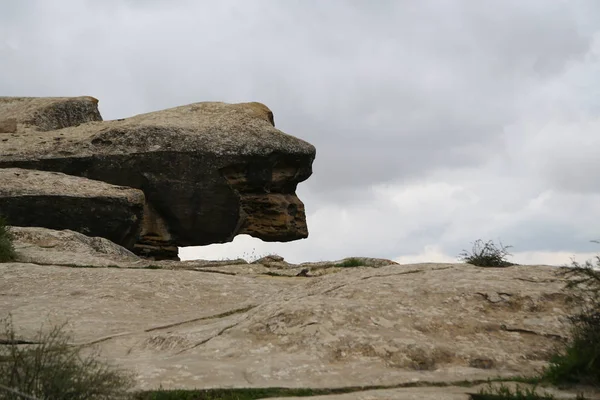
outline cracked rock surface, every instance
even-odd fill
[[[556,266],[515,266],[504,268],[481,268],[465,264],[423,264],[403,265],[371,259],[362,259],[369,266],[339,267],[339,262],[292,265],[274,256],[250,265],[243,260],[155,262],[151,265],[132,254],[77,237],[62,236],[62,255],[72,251],[89,256],[73,257],[66,267],[48,242],[56,231],[25,232],[30,228],[18,228],[16,247],[20,262],[0,264],[0,314],[12,313],[21,340],[31,339],[42,322],[67,320],[77,342],[99,346],[104,357],[136,372],[138,388],[275,387],[326,387],[392,385],[414,382],[450,382],[536,374],[546,364],[555,347],[566,339],[569,331],[566,316],[574,312]],[[105,257],[114,268],[82,268]],[[300,270],[319,267],[304,276],[295,276]],[[44,259],[44,246],[49,249]]]

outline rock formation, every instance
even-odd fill
[[[344,262],[289,264],[279,257],[266,257],[252,264],[244,261],[151,261],[142,259],[102,239],[95,240],[73,232],[33,228],[14,228],[18,261],[0,265],[0,318],[10,311],[23,339],[32,338],[41,323],[69,321],[76,343],[99,346],[104,357],[135,372],[139,389],[183,389],[225,387],[294,387],[399,386],[419,383],[425,387],[369,392],[369,398],[394,399],[425,398],[467,400],[472,388],[436,388],[461,381],[476,382],[487,378],[533,376],[546,365],[551,355],[569,336],[568,315],[572,315],[575,305],[564,290],[565,281],[555,266],[513,266],[505,268],[481,268],[466,264],[425,264],[401,265],[385,260],[361,258],[361,267],[340,267]],[[348,394],[339,398],[356,399],[368,397]],[[121,268],[78,268],[93,265]],[[308,268],[306,276],[295,276]]]
[[[60,173],[12,168],[0,169],[0,215],[9,216],[11,225],[30,227],[45,227],[58,230],[69,229],[91,236],[99,236],[131,249],[138,239],[140,231],[145,201],[143,192],[139,190],[68,175]]]
[[[72,98],[52,98],[16,97],[0,97],[0,133],[16,133],[19,125],[23,130],[44,132],[70,127],[93,121],[103,121],[97,106],[98,100],[89,96]]]
[[[0,98],[0,156],[0,168],[14,167],[58,172],[142,190],[145,195],[144,215],[140,237],[133,249],[136,253],[159,258],[177,259],[177,247],[229,242],[238,234],[248,234],[266,241],[290,241],[308,237],[304,206],[295,193],[296,185],[311,176],[315,150],[312,145],[275,129],[272,111],[260,103],[229,104],[212,102],[197,103],[114,121],[101,121],[96,99],[89,97],[74,98]]]

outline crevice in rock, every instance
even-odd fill
[[[149,328],[142,331],[134,332],[126,332],[110,335],[77,345],[78,346],[89,346],[116,338],[132,335],[138,333],[146,333],[150,332],[169,328],[199,321],[213,319],[222,318],[233,315],[246,312],[258,306],[255,305],[251,305],[246,307],[232,310],[224,312],[219,314],[196,318],[165,325]],[[35,342],[30,344],[36,344]]]
[[[211,336],[191,346],[176,353],[176,354],[180,354],[186,351],[191,350],[206,343],[215,338],[222,335],[223,334],[230,329],[234,328],[235,327],[240,324],[241,321],[234,324],[228,326],[222,329],[214,335]]]
[[[94,345],[103,342],[119,337],[130,335],[136,333],[134,332],[124,332],[116,334],[105,336],[94,340],[77,345],[73,345],[76,346],[82,346],[82,347]]]
[[[18,339],[0,339],[0,345],[27,345],[42,344],[42,342],[31,341]]]
[[[203,269],[197,268],[191,268],[193,269],[188,269],[190,270],[198,272],[202,272],[220,274],[233,276],[237,276],[238,274],[231,272],[222,271],[210,270]]]
[[[557,281],[557,279],[536,280],[535,279],[523,278],[517,277],[514,279],[527,282],[538,283],[552,283]]]
[[[415,273],[425,272],[425,270],[408,270],[410,271],[405,271],[398,273],[389,274],[381,275],[377,275],[360,278],[360,280],[364,280],[382,277],[386,277],[393,276],[403,275]]]
[[[549,334],[541,333],[530,330],[519,328],[512,328],[507,326],[503,324],[500,327],[501,330],[509,332],[514,332],[518,333],[534,335],[541,336],[552,339],[556,340],[565,341],[567,340],[567,338],[559,335],[553,334]]]
[[[232,310],[222,313],[214,315],[187,320],[165,325],[155,327],[146,329],[145,328],[144,332],[149,332],[179,326],[184,324],[196,322],[204,320],[222,318],[229,316],[246,312],[258,306],[255,305],[251,305],[243,308],[236,309]]]

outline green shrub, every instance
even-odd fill
[[[16,256],[13,245],[12,241],[13,239],[12,235],[8,229],[7,223],[5,219],[0,215],[0,262],[7,262],[15,260]]]
[[[470,399],[477,400],[554,400],[555,396],[544,394],[538,394],[535,387],[531,389],[528,388],[522,389],[517,385],[514,392],[508,387],[502,384],[499,386],[493,387],[490,383],[489,388],[481,389],[478,394],[472,394]]]
[[[571,266],[565,269],[561,274],[569,279],[566,288],[570,290],[577,302],[581,307],[581,312],[569,318],[571,323],[571,338],[563,352],[558,353],[551,359],[549,367],[544,371],[544,378],[555,384],[586,384],[600,387],[600,256],[596,256],[595,264],[589,260],[582,264],[572,261]]]
[[[99,361],[97,352],[85,357],[81,355],[81,347],[69,344],[71,337],[63,332],[64,325],[54,327],[45,333],[40,329],[34,340],[28,341],[20,340],[15,333],[11,317],[4,319],[4,331],[0,336],[4,339],[0,343],[0,399],[22,399],[27,397],[14,394],[14,391],[40,399],[90,400],[105,399],[124,399],[129,397],[128,389],[133,387],[133,377],[127,372],[115,369]]]
[[[471,252],[464,250],[458,257],[460,261],[477,266],[484,267],[504,267],[517,265],[506,260],[506,257],[512,255],[506,250],[513,246],[504,246],[501,242],[498,248],[491,240],[484,243],[481,238],[473,243],[473,247]]]
[[[365,265],[364,261],[363,261],[358,258],[351,257],[346,259],[339,263],[335,264],[335,266],[340,267],[356,267],[363,266]]]

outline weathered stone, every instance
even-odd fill
[[[15,129],[7,132],[16,132],[17,123],[22,124],[25,130],[41,131],[42,132],[60,129],[68,127],[76,126],[83,123],[94,121],[103,121],[97,107],[98,100],[89,96],[81,96],[83,97],[65,98],[59,98],[47,97],[43,98],[31,97],[0,97],[0,121],[11,121],[9,126]]]
[[[15,133],[17,130],[17,120],[14,118],[8,118],[10,119],[0,120],[0,133]]]
[[[141,190],[112,185],[104,182],[68,175],[62,173],[11,168],[0,169],[0,214],[7,218],[10,226],[41,227],[59,230],[67,229],[83,233],[90,236],[100,236],[131,249],[138,239],[143,215],[144,195]]]
[[[275,129],[272,111],[260,103],[231,104],[209,102],[193,104],[141,115],[118,121],[93,122],[36,135],[24,128],[9,136],[7,141],[0,141],[0,167],[15,167],[62,172],[143,190],[146,197],[142,234],[136,248],[139,254],[156,255],[161,258],[176,258],[176,246],[204,245],[231,241],[237,234],[246,233],[267,241],[288,241],[308,237],[304,207],[295,194],[296,185],[311,176],[315,150],[312,145]],[[33,105],[38,104],[31,100],[28,107],[12,108],[19,121],[32,121],[20,115],[36,115]],[[46,128],[57,124],[35,122],[36,129]],[[13,115],[6,109],[0,117]],[[47,101],[39,98],[40,105]]]
[[[504,268],[481,268],[465,264],[424,264],[371,267],[335,268],[337,272],[318,277],[273,277],[264,275],[258,264],[239,264],[237,268],[255,269],[259,273],[237,276],[213,271],[75,268],[17,263],[0,264],[0,313],[11,313],[24,338],[30,338],[49,315],[53,322],[68,320],[78,343],[96,343],[109,360],[135,371],[139,388],[266,387],[330,387],[409,384],[416,382],[445,383],[492,378],[535,375],[569,334],[568,316],[574,311],[574,304],[563,290],[565,282],[554,266],[519,266]],[[507,301],[495,302],[481,294],[503,294]],[[158,265],[193,264],[159,260]]]
[[[24,263],[34,263],[40,265],[58,265],[78,267],[106,267],[110,266],[128,268],[126,267],[147,266],[139,257],[122,247],[102,237],[90,237],[77,232],[66,230],[59,231],[40,227],[20,227],[12,226],[10,230],[14,240],[14,245],[17,255],[17,261]]]

